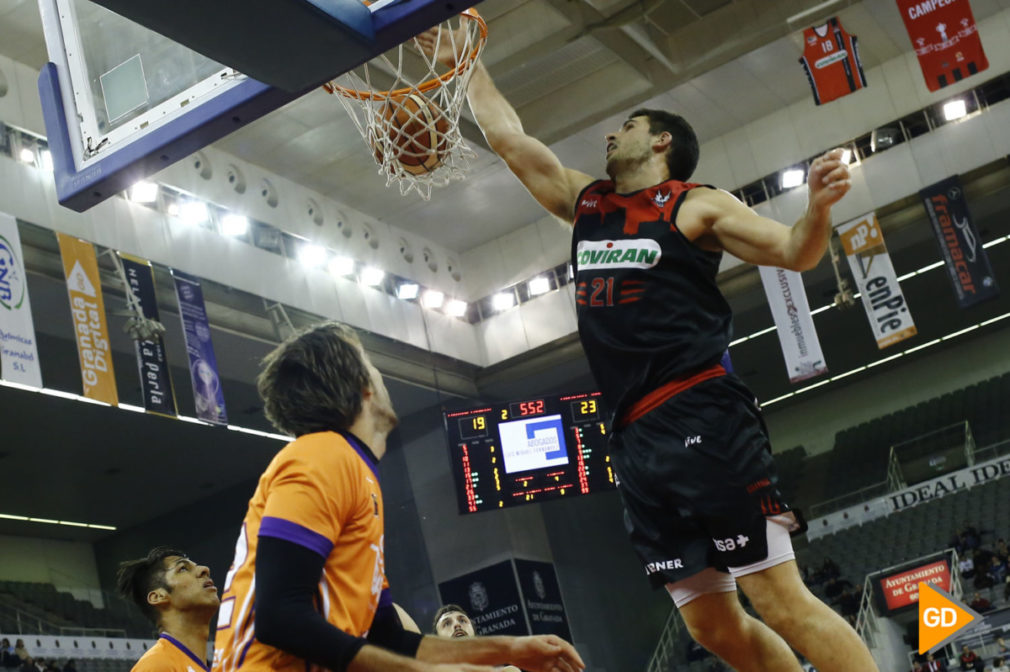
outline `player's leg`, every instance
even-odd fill
[[[784,526],[768,520],[769,559],[749,566],[730,568],[735,578],[765,623],[808,659],[819,672],[872,672],[878,669],[867,648],[851,626],[838,614],[812,594],[803,582],[790,552],[786,554],[782,552],[789,542],[788,532]]]
[[[689,578],[667,586],[693,639],[740,672],[800,672],[801,668],[795,656],[782,638],[760,621],[746,613],[739,602],[733,577],[709,568]]]

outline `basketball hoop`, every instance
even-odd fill
[[[339,99],[375,158],[379,174],[386,177],[386,187],[397,181],[402,196],[414,191],[425,200],[429,200],[432,187],[439,187],[463,178],[475,153],[465,144],[459,129],[459,120],[469,81],[487,38],[487,25],[475,10],[471,8],[459,14],[460,30],[453,30],[450,20],[441,24],[435,54],[447,39],[453,54],[460,54],[456,67],[448,68],[424,53],[413,39],[324,85],[325,90]],[[413,43],[413,49],[404,48]]]

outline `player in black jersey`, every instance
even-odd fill
[[[634,111],[620,129],[606,136],[607,181],[564,167],[545,145],[526,134],[515,111],[497,90],[484,66],[478,63],[467,92],[471,109],[489,144],[541,205],[551,213],[573,223],[572,259],[575,270],[579,333],[594,377],[615,415],[610,451],[624,505],[629,536],[653,585],[667,587],[694,639],[739,670],[802,671],[787,642],[806,656],[822,672],[865,672],[877,669],[864,643],[843,619],[809,592],[797,572],[788,531],[797,521],[779,494],[767,433],[751,392],[719,363],[730,339],[731,311],[715,282],[723,250],[751,263],[803,271],[818,265],[831,235],[830,208],[850,189],[849,172],[836,149],[813,161],[808,178],[809,204],[805,214],[792,228],[758,215],[726,191],[686,182],[698,163],[698,142],[691,127],[677,115],[651,110]],[[747,616],[736,596],[738,583],[765,622]],[[438,33],[431,31],[420,36],[422,47],[433,51]],[[438,57],[448,66],[456,61],[445,39]]]

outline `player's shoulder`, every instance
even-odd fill
[[[303,435],[286,445],[274,458],[268,472],[277,472],[294,467],[301,470],[331,473],[336,469],[355,467],[362,459],[356,452],[349,439],[337,432],[327,431]]]
[[[194,672],[199,672],[194,664],[188,662],[163,639],[159,639],[157,643],[145,652],[132,668],[130,672],[188,672],[187,667],[193,668]]]

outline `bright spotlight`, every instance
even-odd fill
[[[332,259],[327,267],[330,274],[336,277],[340,277],[348,275],[354,271],[355,263],[352,258],[345,256],[337,256]]]
[[[464,301],[456,299],[452,299],[446,304],[445,311],[446,314],[452,317],[461,317],[465,315],[469,305]]]
[[[197,201],[187,201],[180,205],[179,210],[179,216],[183,224],[190,226],[202,224],[209,219],[209,212],[205,203]]]
[[[246,234],[249,228],[249,221],[247,217],[236,214],[230,213],[223,216],[221,220],[221,233],[226,236],[230,236],[234,237]]]
[[[157,200],[158,192],[158,184],[147,181],[139,181],[130,188],[129,195],[130,200],[137,203],[152,203]]]
[[[492,297],[492,306],[495,311],[503,311],[515,305],[515,297],[512,291],[498,293]]]
[[[781,173],[780,184],[782,189],[790,189],[802,185],[805,177],[805,172],[801,169],[787,169]]]
[[[948,121],[952,121],[964,117],[967,113],[965,99],[954,99],[944,104],[943,109],[944,118]]]
[[[425,308],[434,309],[440,308],[444,302],[444,295],[442,292],[435,290],[426,290],[422,296],[421,303]]]
[[[550,290],[550,282],[548,276],[537,276],[529,281],[528,285],[528,289],[531,296],[535,296],[543,294]]]
[[[361,271],[360,278],[361,283],[367,286],[375,286],[381,283],[385,277],[385,273],[383,270],[376,267],[366,267]]]
[[[320,266],[326,259],[326,250],[322,246],[308,243],[304,243],[300,248],[297,254],[298,259],[301,264],[308,268],[314,268]]]
[[[30,148],[25,147],[21,149],[19,153],[19,157],[21,161],[25,163],[34,165],[35,161],[35,155],[34,151]]]
[[[401,283],[397,289],[397,298],[404,300],[414,300],[418,295],[420,286],[415,283]]]

